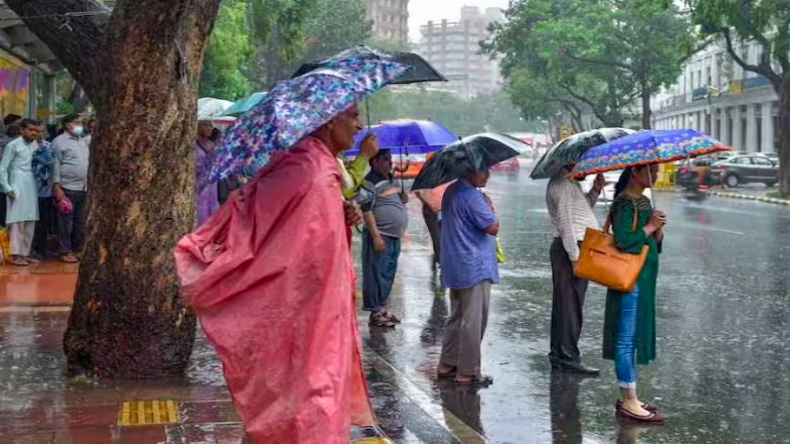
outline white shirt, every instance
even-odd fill
[[[596,202],[599,192],[592,190],[585,196],[578,181],[569,179],[564,175],[568,172],[564,170],[550,180],[547,190],[546,199],[548,210],[554,229],[554,238],[561,238],[564,247],[571,261],[578,261],[580,252],[578,242],[582,242],[587,228],[600,229],[600,225],[592,209]]]

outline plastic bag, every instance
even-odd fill
[[[11,258],[10,251],[10,241],[7,229],[7,227],[2,227],[0,230],[0,252],[2,252],[2,258]]]

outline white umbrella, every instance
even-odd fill
[[[233,105],[233,102],[225,100],[213,98],[200,98],[198,101],[198,120],[209,120],[213,117],[221,116],[228,109]]]

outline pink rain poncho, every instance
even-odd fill
[[[353,269],[345,223],[339,170],[334,156],[323,143],[314,138],[307,138],[287,152],[273,156],[271,161],[243,190],[243,200],[232,198],[202,226],[179,241],[175,255],[184,298],[197,313],[205,333],[216,349],[223,363],[225,378],[248,434],[258,443],[348,444],[351,425],[367,426],[374,424],[362,371],[356,316]]]

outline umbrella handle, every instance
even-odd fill
[[[366,117],[367,123],[367,127],[369,128],[371,127],[370,110],[369,101],[365,99]]]

